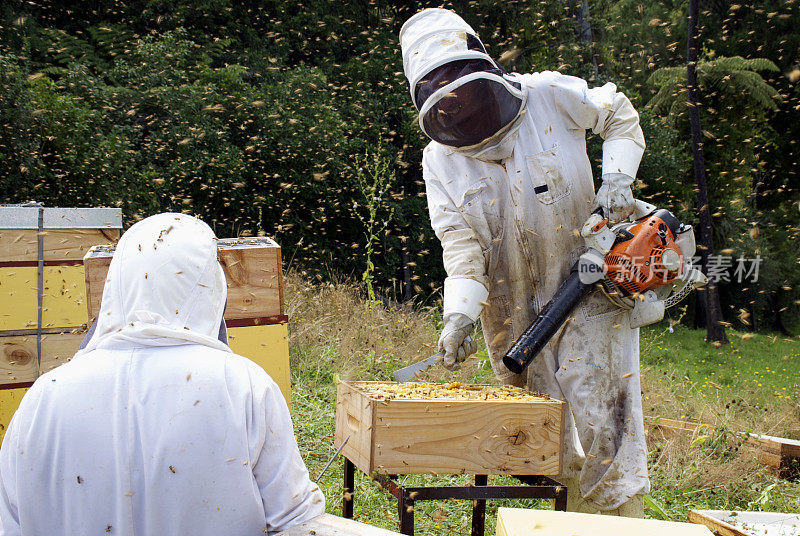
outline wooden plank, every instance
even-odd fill
[[[42,328],[47,328],[83,325],[87,322],[85,299],[85,284],[82,266],[45,266],[43,273],[44,290],[43,295]],[[4,304],[0,316],[0,331],[27,329],[35,329],[37,325],[37,267],[0,267],[0,300]]]
[[[47,229],[43,231],[44,243],[44,261],[53,263],[73,261],[80,261],[92,246],[100,244],[116,244],[120,236],[120,229]],[[0,229],[0,262],[36,262],[38,253],[38,231],[33,229]]]
[[[422,401],[396,400],[386,405],[376,404],[375,445],[374,463],[378,472],[392,474],[412,474],[425,473],[448,474],[515,474],[560,475],[561,433],[563,406],[549,402],[517,404],[497,400],[479,401]]]
[[[784,438],[751,433],[744,434],[747,438],[747,444],[756,449],[757,458],[759,462],[769,467],[771,471],[781,478],[785,478],[792,473],[791,466],[800,459],[800,441]],[[713,427],[706,424],[656,417],[644,416],[645,423],[662,435],[664,439],[671,439],[684,435],[693,435],[702,431],[706,432]]]
[[[0,390],[0,444],[1,444],[6,430],[24,395],[28,389],[26,388],[4,388]]]
[[[368,394],[368,382],[340,382],[338,390],[335,445],[340,447],[346,436],[351,438],[341,452],[365,473],[404,474],[493,474],[558,475],[561,471],[562,430],[564,419],[564,403],[551,399],[523,400],[466,400],[446,399],[424,400],[374,400]]]
[[[84,259],[84,264],[86,295],[86,304],[88,321],[90,325],[95,321],[101,305],[102,295],[112,256],[98,256],[90,258],[88,257]]]
[[[337,386],[337,396],[334,446],[337,450],[347,439],[346,445],[342,448],[341,454],[349,459],[360,469],[367,474],[371,474],[373,470],[372,463],[372,438],[374,402],[365,396],[347,382],[340,381]]]
[[[36,335],[0,337],[0,385],[11,384],[27,381],[33,381],[39,376],[39,372],[44,373],[70,360],[76,352],[85,333],[80,331],[75,333],[53,334],[42,335],[42,351],[41,368],[37,367],[36,346]]]
[[[329,514],[324,514],[309,521],[294,526],[286,530],[274,534],[277,536],[307,536],[311,535],[322,536],[401,536],[399,533],[358,522],[350,519],[346,519]]]
[[[282,286],[282,267],[279,247],[255,247],[239,248],[222,242],[218,251],[218,258],[225,272],[228,288],[228,299],[225,317],[232,319],[279,315],[283,315]]]
[[[693,516],[710,524],[725,528],[718,533],[724,536],[784,536],[800,534],[800,514],[794,513],[747,511],[715,510],[699,510],[694,512]]]
[[[691,523],[703,525],[712,531],[717,536],[753,536],[752,534],[743,531],[721,520],[696,510],[689,510],[687,518],[687,521]]]
[[[218,257],[225,273],[228,289],[225,319],[232,320],[279,316],[283,314],[283,286],[280,247],[272,240],[265,238],[256,239],[223,239],[218,242]],[[109,246],[91,250],[83,259],[86,278],[88,318],[94,319],[99,311],[104,286],[113,251]]]
[[[673,536],[677,534],[684,536],[713,536],[707,527],[701,525],[648,519],[641,519],[548,510],[535,510],[501,507],[498,511],[498,526],[503,526],[503,536],[585,536],[611,535],[618,536]]]
[[[644,416],[645,424],[649,425],[654,430],[660,433],[663,438],[668,440],[685,435],[692,435],[699,430],[710,428],[710,426],[700,423],[658,417]]]
[[[289,361],[288,332],[287,325],[283,323],[258,326],[228,328],[229,345],[234,352],[251,360],[263,368],[278,385],[288,404],[291,408],[291,387]]]

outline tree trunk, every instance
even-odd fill
[[[713,245],[702,141],[702,135],[698,105],[698,90],[696,68],[698,57],[698,0],[690,0],[690,8],[688,28],[687,57],[687,100],[692,139],[694,171],[697,188],[699,227],[700,238],[698,246],[702,260],[701,264],[705,273],[709,255],[713,255]],[[728,343],[723,320],[717,285],[715,281],[710,280],[704,291],[705,297],[707,340],[711,342]]]
[[[590,48],[592,53],[592,62],[595,74],[599,73],[599,63],[595,48],[595,44],[594,35],[591,27],[590,18],[590,14],[588,0],[578,0],[579,5],[576,8],[573,4],[572,0],[568,0],[568,6],[576,21],[576,34],[580,42]]]
[[[771,326],[773,330],[780,333],[785,336],[791,336],[782,319],[782,314],[779,296],[780,288],[772,291],[768,296],[768,304],[772,314],[771,321]]]

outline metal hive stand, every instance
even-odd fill
[[[475,475],[475,486],[443,486],[405,487],[398,485],[393,476],[374,473],[370,477],[397,499],[400,531],[403,535],[414,536],[414,505],[416,501],[450,499],[473,500],[473,508],[471,536],[483,536],[485,525],[485,508],[487,499],[555,499],[555,510],[566,511],[567,487],[547,476],[517,476],[526,485],[516,486],[489,486],[487,475]],[[355,487],[355,466],[348,458],[344,456],[344,484],[343,517],[352,519]]]

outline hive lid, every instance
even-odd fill
[[[118,208],[79,208],[43,207],[43,229],[122,229],[122,211]],[[25,204],[27,205],[0,205],[0,229],[39,229],[39,214],[40,206]]]

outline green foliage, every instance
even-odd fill
[[[423,5],[383,0],[364,2],[277,1],[255,5],[224,0],[144,0],[88,7],[75,0],[48,3],[11,1],[0,4],[1,117],[0,192],[8,202],[35,199],[51,204],[120,205],[128,222],[161,210],[189,211],[208,220],[220,235],[267,233],[279,241],[290,264],[324,279],[359,276],[372,263],[375,288],[395,299],[435,301],[444,276],[438,241],[430,228],[419,163],[425,140],[408,97],[397,36],[402,23]],[[799,8],[781,0],[761,0],[756,7],[714,2],[704,5],[701,17],[705,61],[701,65],[701,94],[716,240],[737,253],[765,256],[763,282],[748,288],[724,283],[722,291],[732,314],[747,308],[755,318],[788,307],[787,320],[796,314],[798,264],[775,260],[796,259],[799,196],[797,186],[800,92],[787,75],[800,65]],[[648,146],[638,177],[641,196],[678,212],[688,222],[695,211],[681,95],[686,26],[686,1],[590,0],[588,13],[580,2],[509,0],[499,10],[496,0],[449,2],[478,32],[490,53],[514,72],[553,69],[587,78],[591,86],[613,81],[639,108]],[[378,142],[395,178],[389,200],[392,218],[367,258],[362,223],[350,208],[357,179],[355,155],[375,153]],[[665,121],[643,106],[653,96],[664,101],[678,121]],[[600,139],[587,145],[599,173]],[[594,41],[587,40],[585,21],[589,21]]]
[[[744,106],[749,110],[777,110],[780,97],[778,93],[759,73],[765,71],[778,71],[777,66],[770,60],[763,58],[746,59],[736,55],[736,57],[723,57],[712,60],[700,61],[697,66],[698,80],[701,92],[705,94],[720,93],[720,99],[737,100],[740,108]],[[686,116],[686,67],[667,67],[656,70],[648,79],[647,83],[658,88],[656,95],[648,103],[656,113],[664,113],[677,121]],[[752,103],[742,102],[742,97],[748,98]]]
[[[358,170],[356,174],[356,190],[359,194],[353,203],[353,210],[364,227],[366,263],[366,267],[361,277],[366,286],[369,303],[374,305],[378,302],[373,285],[375,266],[373,262],[373,255],[376,243],[380,240],[391,220],[393,213],[392,208],[386,206],[393,180],[390,162],[380,153],[381,145],[380,139],[374,154],[367,153],[358,162]]]

